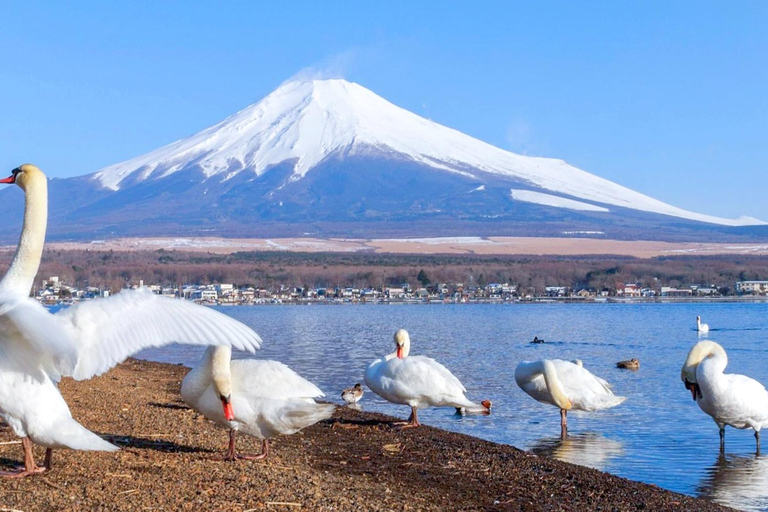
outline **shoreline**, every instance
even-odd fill
[[[0,490],[0,506],[20,510],[298,510],[596,510],[730,510],[711,502],[667,491],[657,487],[529,453],[516,448],[426,426],[404,431],[392,430],[387,416],[339,407],[334,417],[292,436],[278,437],[271,444],[270,457],[265,461],[224,462],[220,460],[228,435],[181,402],[178,386],[188,369],[182,366],[131,359],[102,376],[85,382],[63,381],[60,387],[77,420],[125,449],[113,454],[55,450],[53,471],[22,480],[6,480]],[[1,444],[0,465],[9,466],[21,460],[21,444]],[[240,451],[259,453],[260,441],[243,435],[237,439]],[[0,442],[17,441],[8,426],[0,428]],[[40,462],[44,451],[38,446],[34,452]]]

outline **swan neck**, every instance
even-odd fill
[[[0,282],[0,288],[11,289],[28,296],[31,290],[40,265],[45,240],[47,225],[47,182],[45,178],[29,180],[25,187],[25,207],[23,225],[17,249],[11,264],[6,274]]]
[[[558,376],[554,364],[548,360],[543,360],[541,370],[548,390],[555,404],[562,409],[569,410],[572,408],[572,403],[566,395]]]
[[[218,346],[214,347],[209,347],[206,352],[207,362],[210,368],[214,388],[218,395],[222,397],[230,397],[231,393],[231,348],[228,346]]]

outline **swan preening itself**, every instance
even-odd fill
[[[725,425],[740,429],[750,428],[754,430],[758,451],[760,447],[759,433],[762,428],[768,426],[768,392],[760,382],[744,375],[724,373],[728,360],[725,350],[718,343],[707,340],[699,342],[692,347],[681,370],[681,378],[701,410],[711,416],[719,428],[721,448],[724,448]]]
[[[356,383],[353,387],[349,388],[343,390],[341,396],[342,399],[346,404],[351,405],[355,404],[360,401],[363,396],[364,391],[360,383]]]
[[[22,440],[24,451],[24,469],[18,472],[4,472],[2,476],[26,476],[41,472],[50,467],[52,448],[111,451],[119,449],[88,430],[74,419],[56,384],[63,375],[82,380],[102,373],[141,349],[175,342],[203,345],[233,345],[240,349],[254,351],[260,347],[261,340],[255,332],[239,322],[215,311],[188,302],[162,298],[145,290],[126,291],[108,298],[82,303],[54,314],[28,297],[41,260],[47,222],[47,183],[45,175],[34,166],[27,164],[13,170],[12,176],[0,182],[17,185],[25,191],[25,214],[20,241],[10,267],[0,283],[0,416]],[[47,447],[44,469],[37,467],[32,452],[32,442]]]
[[[318,404],[313,398],[325,396],[321,390],[285,365],[276,361],[252,360],[231,360],[231,348],[224,346],[208,347],[198,366],[188,373],[183,380],[181,388],[182,397],[186,403],[215,423],[230,430],[229,444],[224,460],[267,458],[269,451],[268,439],[282,434],[289,435],[332,416],[335,406],[331,404]],[[237,453],[235,443],[237,431],[262,439],[262,453],[258,455],[243,455]]]
[[[464,395],[466,390],[459,380],[444,366],[433,359],[423,356],[409,356],[410,348],[410,337],[404,329],[400,329],[394,335],[396,351],[372,362],[365,371],[365,382],[370,389],[389,402],[411,406],[411,415],[409,421],[397,423],[404,428],[419,426],[417,410],[431,406],[463,408],[490,411],[484,405],[470,401]]]
[[[594,375],[584,368],[581,361],[548,360],[544,359],[531,362],[522,362],[515,368],[515,380],[519,387],[537,401],[553,405],[559,408],[561,413],[561,435],[565,436],[567,432],[567,411],[574,410],[595,411],[613,407],[622,403],[627,398],[614,395],[606,381]]]
[[[701,334],[706,334],[709,332],[709,328],[708,324],[704,324],[701,322],[701,318],[702,317],[698,316],[696,317],[697,323],[697,331]]]

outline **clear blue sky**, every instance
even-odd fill
[[[475,2],[147,2],[47,2],[5,1],[0,3],[0,170],[30,160],[53,176],[65,177],[89,173],[187,136],[260,99],[288,78],[307,68],[356,81],[400,106],[501,147],[526,154],[561,158],[583,169],[681,207],[722,216],[748,215],[768,219],[768,2],[593,2],[485,2],[482,8]]]

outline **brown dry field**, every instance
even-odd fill
[[[678,243],[651,241],[619,241],[587,238],[473,237],[410,239],[327,239],[305,238],[245,239],[176,237],[172,238],[126,238],[89,242],[53,242],[46,244],[49,250],[97,250],[132,251],[166,249],[226,254],[243,251],[336,252],[362,252],[412,254],[532,255],[613,255],[645,258],[688,255],[699,256],[724,254],[743,255],[768,255],[768,242],[751,244],[737,243]]]
[[[179,398],[180,381],[188,370],[180,366],[130,360],[100,377],[84,382],[64,381],[60,387],[77,420],[125,449],[115,454],[56,450],[53,468],[50,472],[20,480],[3,480],[0,486],[0,511],[66,511],[191,510],[195,511],[318,510],[355,511],[413,510],[572,510],[690,510],[709,511],[727,510],[717,505],[597,471],[538,456],[514,448],[425,426],[400,432],[390,426],[391,417],[339,408],[334,417],[295,435],[276,439],[267,461],[224,462],[221,458],[227,434],[184,405]],[[22,449],[6,426],[0,430],[0,465],[9,466],[19,462]],[[241,435],[239,446],[242,452],[259,451],[259,441]],[[38,446],[36,456],[42,458],[43,450]]]

